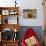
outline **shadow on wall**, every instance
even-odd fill
[[[36,33],[40,42],[43,43],[43,31],[41,26],[31,26],[33,27],[27,26],[21,26],[20,29],[19,35],[20,43],[22,39],[25,32],[28,28],[32,28]]]

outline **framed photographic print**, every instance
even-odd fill
[[[10,16],[11,15],[15,15],[19,13],[15,10],[13,9],[9,11]]]
[[[9,15],[9,10],[2,10],[2,15]]]
[[[36,18],[37,12],[37,10],[35,9],[23,9],[23,17],[26,18]]]
[[[13,11],[15,12],[11,11],[10,14],[11,15],[15,15],[19,13],[15,11]]]

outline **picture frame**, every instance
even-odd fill
[[[17,11],[13,9],[14,10],[10,10],[9,13],[11,15],[15,15],[19,13]]]
[[[2,10],[2,15],[9,15],[9,10]]]
[[[10,11],[10,15],[15,15],[19,13],[15,11],[16,12],[12,11]]]
[[[37,12],[37,10],[35,9],[23,9],[23,17],[26,18],[36,18]]]

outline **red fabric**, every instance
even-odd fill
[[[27,29],[27,31],[25,33],[24,37],[23,37],[21,45],[24,46],[26,46],[25,39],[29,39],[27,38],[34,36],[36,37],[37,36],[33,29],[31,28]],[[42,46],[39,44],[39,43],[35,45],[37,46]]]

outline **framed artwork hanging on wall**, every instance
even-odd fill
[[[23,9],[23,17],[26,18],[36,18],[37,14],[37,10],[35,9]]]

